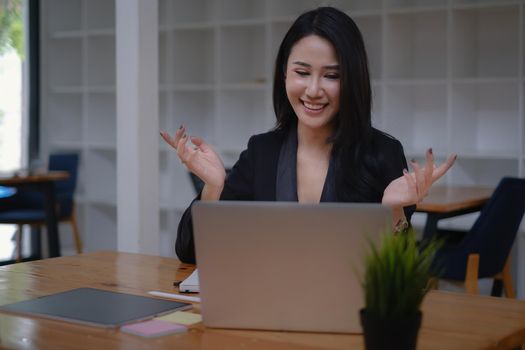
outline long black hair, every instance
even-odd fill
[[[280,46],[276,59],[273,90],[273,104],[277,120],[276,129],[285,131],[297,124],[297,118],[287,97],[285,83],[285,75],[288,58],[294,45],[303,38],[310,35],[316,35],[329,41],[334,48],[338,59],[340,74],[340,105],[338,113],[334,118],[334,130],[329,142],[333,143],[332,154],[336,163],[336,185],[338,189],[349,188],[349,193],[338,191],[338,200],[345,201],[381,200],[382,188],[378,182],[376,173],[377,161],[371,152],[370,147],[373,130],[371,123],[371,91],[368,61],[363,38],[355,22],[343,12],[332,7],[320,7],[300,15],[287,32]]]

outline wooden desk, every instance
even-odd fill
[[[327,334],[207,329],[201,324],[192,327],[188,333],[147,339],[113,330],[78,325],[57,321],[4,314],[0,314],[0,347],[15,348],[62,349],[141,349],[151,347],[157,349],[306,349],[363,349],[363,341],[360,335]],[[112,252],[98,252],[76,256],[42,260],[0,267],[0,304],[5,304],[80,287],[90,287],[147,296],[147,290],[174,292],[173,281],[187,277],[193,269],[192,265],[182,264],[178,260],[144,255]],[[423,304],[423,325],[420,332],[418,349],[424,350],[429,349],[512,349],[525,341],[525,301],[432,291]],[[199,312],[199,304],[195,304],[194,312]],[[309,316],[305,309],[305,317]]]
[[[423,237],[427,238],[433,235],[437,231],[438,220],[480,211],[492,194],[494,190],[493,188],[474,186],[437,186],[431,188],[429,195],[420,203],[416,206],[416,211],[427,213],[427,218]]]
[[[66,171],[51,171],[53,172],[33,173],[16,173],[4,174],[0,173],[0,186],[10,186],[18,188],[24,188],[33,189],[42,192],[44,196],[44,208],[46,215],[46,224],[48,239],[49,253],[50,257],[55,257],[60,256],[60,245],[58,231],[58,220],[56,212],[56,201],[54,187],[54,182],[60,180],[68,179],[69,175]],[[32,241],[32,251],[38,250],[37,257],[40,255],[40,235]]]

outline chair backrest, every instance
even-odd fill
[[[49,162],[48,169],[51,171],[66,171],[69,173],[69,177],[65,180],[55,182],[55,188],[56,198],[60,205],[60,217],[70,216],[73,208],[73,198],[77,182],[79,157],[77,153],[55,153],[49,155]]]
[[[479,253],[480,257],[479,278],[492,276],[502,271],[504,265],[512,247],[525,210],[525,179],[505,177],[501,180],[487,204],[483,208],[478,218],[465,238],[465,243],[469,253]]]
[[[58,153],[54,154],[49,154],[49,162],[48,169],[51,171],[67,171],[69,175],[68,179],[60,181],[55,182],[56,193],[74,193],[76,187],[78,174],[78,166],[79,158],[78,154],[74,153]]]

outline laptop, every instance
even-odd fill
[[[192,209],[197,266],[199,270],[201,309],[204,324],[209,327],[227,328],[344,333],[361,333],[359,311],[364,304],[360,278],[364,269],[364,257],[370,250],[369,241],[377,242],[382,232],[391,225],[391,213],[389,208],[376,204],[325,203],[319,204],[301,204],[293,202],[263,202],[217,201],[213,202],[195,202]]]

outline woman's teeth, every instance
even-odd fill
[[[312,104],[305,102],[303,102],[304,106],[308,108],[308,109],[315,110],[320,110],[326,105],[322,104]]]

